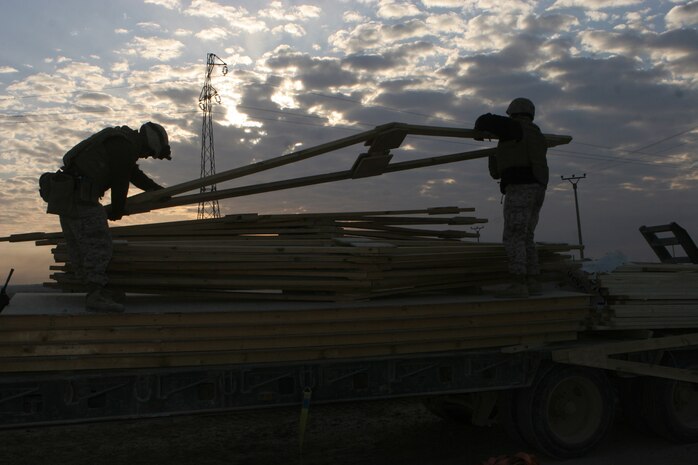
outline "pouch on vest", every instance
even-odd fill
[[[42,176],[44,186],[42,190],[42,180],[40,177],[40,193],[43,189],[44,194],[48,189],[47,198],[47,213],[65,216],[71,216],[75,211],[74,199],[75,193],[75,183],[73,177],[60,171],[55,173],[46,173]],[[44,198],[43,192],[41,197]]]
[[[94,203],[98,203],[101,193],[95,184],[89,179],[82,176],[74,180],[76,184],[75,186],[78,198],[82,202]]]
[[[51,178],[56,174],[52,172],[45,172],[40,176],[39,181],[39,192],[41,197],[45,202],[49,202],[50,190],[50,182]]]

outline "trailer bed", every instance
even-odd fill
[[[441,295],[347,303],[251,302],[196,302],[146,295],[128,296],[128,311],[122,314],[94,314],[83,311],[84,296],[80,294],[17,294],[8,308],[0,317],[0,371],[5,373],[175,367],[295,362],[372,357],[454,351],[571,340],[583,329],[590,313],[589,298],[584,294],[559,291],[524,300],[495,299],[489,296]]]

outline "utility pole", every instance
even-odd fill
[[[469,228],[475,231],[477,235],[477,241],[479,244],[480,240],[480,230],[484,229],[484,226],[473,226]]]
[[[579,246],[580,246],[580,259],[584,261],[584,247],[582,237],[579,209],[577,189],[577,185],[581,179],[586,179],[586,173],[584,173],[582,177],[574,175],[567,177],[561,176],[561,179],[569,181],[573,187],[575,204]]]
[[[213,98],[216,103],[220,103],[221,99],[216,90],[211,84],[211,75],[216,66],[222,66],[222,75],[227,74],[228,69],[226,63],[213,53],[207,54],[207,64],[204,85],[201,91],[199,99],[199,106],[203,111],[201,156],[201,172],[200,177],[203,178],[216,173],[215,160],[212,115]],[[197,219],[216,218],[220,218],[220,212],[218,200],[202,201],[198,207]],[[201,193],[217,191],[215,184],[210,186],[203,186],[199,189]]]

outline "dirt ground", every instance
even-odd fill
[[[154,419],[33,428],[0,431],[0,464],[17,465],[140,465],[207,465],[212,464],[297,465],[478,465],[491,456],[531,450],[512,441],[499,428],[478,428],[451,423],[434,416],[415,400],[393,400],[343,404],[311,406],[302,457],[299,451],[298,437],[300,409],[292,408],[250,411],[201,416],[185,416]],[[604,442],[585,458],[560,461],[540,456],[540,465],[698,465],[698,445],[676,445],[658,438],[637,433],[621,421],[617,421],[614,429]]]

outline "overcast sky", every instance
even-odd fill
[[[215,158],[218,172],[351,135],[391,121],[440,126],[472,127],[477,116],[486,112],[503,114],[510,99],[524,95],[537,105],[536,121],[545,133],[573,135],[573,143],[548,151],[551,180],[537,235],[539,241],[577,243],[577,234],[572,185],[560,177],[586,174],[578,189],[583,233],[588,258],[619,251],[634,260],[656,260],[637,228],[677,221],[698,239],[698,1],[572,0],[483,0],[232,1],[186,0],[27,0],[3,3],[0,19],[0,125],[3,143],[0,152],[0,235],[59,230],[58,217],[47,214],[37,191],[39,174],[60,168],[62,155],[77,142],[103,127],[121,125],[137,128],[148,119],[163,124],[171,134],[173,161],[144,161],[141,168],[165,186],[199,177],[202,115],[197,102],[204,81],[206,53],[214,53],[229,66],[227,76],[217,67],[211,80],[222,102],[214,107]],[[501,199],[496,182],[489,178],[484,159],[369,178],[220,201],[221,213],[281,213],[416,208],[457,205],[477,208],[475,215],[489,220],[482,232],[483,241],[501,240]],[[14,283],[46,281],[51,257],[48,246],[0,243],[0,276],[15,267]],[[217,186],[223,188],[350,168],[363,147],[356,146],[298,164]],[[393,162],[492,146],[488,141],[408,138]],[[115,225],[197,218],[195,205],[129,217]]]

